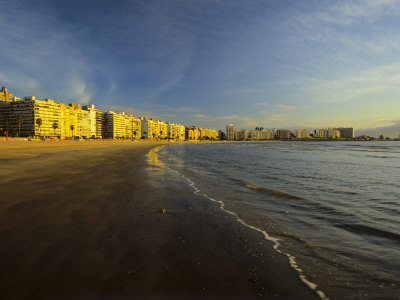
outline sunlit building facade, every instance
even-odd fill
[[[250,131],[250,139],[253,140],[270,140],[274,139],[274,132],[271,130],[261,129],[263,130],[254,130]]]
[[[159,120],[155,120],[151,119],[141,118],[141,134],[142,138],[158,139],[160,138],[164,139],[168,137],[168,124],[165,122]]]
[[[130,115],[123,113],[118,113],[111,111],[106,111],[103,115],[103,134],[104,138],[111,139],[139,139],[141,135],[141,130],[142,130],[141,126],[142,124],[141,120]]]
[[[226,126],[226,139],[229,140],[234,140],[234,125],[232,124],[230,124]]]
[[[167,123],[167,137],[170,139],[184,140],[185,138],[185,126],[181,125],[182,124]]]
[[[310,131],[306,129],[297,129],[296,132],[296,138],[299,139],[303,139],[310,138]]]
[[[322,128],[320,129],[318,134],[319,138],[326,139],[337,139],[341,137],[340,135],[340,131],[332,128]]]
[[[292,137],[292,132],[290,130],[286,129],[278,129],[280,130],[275,130],[275,138],[278,139],[291,139]]]

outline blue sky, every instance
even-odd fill
[[[380,131],[396,135],[400,134],[400,1],[391,0],[337,1],[281,1],[275,0],[257,1],[247,0],[123,1],[104,0],[66,1],[14,1],[0,0],[0,26],[2,35],[0,45],[0,82],[19,97],[33,95],[66,103],[92,103],[102,108],[191,125],[223,129],[227,123],[234,123],[236,127],[250,129],[260,125],[266,128],[311,128],[345,126],[354,126],[358,134]]]

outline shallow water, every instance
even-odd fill
[[[277,249],[291,257],[293,267],[309,281],[318,285],[318,290],[323,291],[330,299],[400,299],[400,143],[396,142],[262,142],[258,143],[229,143],[172,145],[158,149],[159,160],[169,168],[176,171],[187,180],[181,181],[192,185],[210,198],[223,203],[226,210],[236,213],[239,219],[279,240]]]

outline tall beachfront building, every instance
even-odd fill
[[[301,139],[310,138],[310,131],[306,129],[297,129],[296,132],[296,138]]]
[[[103,134],[104,138],[115,139],[140,139],[141,135],[141,120],[130,115],[123,113],[118,113],[111,111],[106,111],[103,115]]]
[[[341,137],[340,132],[341,131],[331,128],[321,128],[320,130],[319,128],[319,134],[317,135],[321,138],[328,139],[337,139]]]
[[[281,129],[277,130],[273,130],[275,131],[275,138],[278,139],[290,139],[292,138],[292,134],[290,130],[286,129]]]
[[[263,130],[254,130],[250,131],[250,136],[251,140],[270,140],[274,139],[274,132],[271,130],[261,129]]]
[[[101,120],[98,116],[98,111],[94,106],[90,106],[93,111],[92,113],[86,109],[82,109],[79,104],[74,104],[66,105],[62,103],[58,103],[50,99],[39,100],[33,96],[29,96],[19,100],[9,102],[10,116],[9,115],[10,131],[13,135],[18,135],[24,137],[32,136],[47,137],[56,137],[62,139],[71,139],[75,137],[84,138],[97,138],[101,137],[98,129],[101,124]]]
[[[90,126],[90,137],[95,138],[101,138],[102,136],[102,132],[103,116],[101,110],[97,109],[94,105],[84,105],[83,107],[82,105],[82,110],[87,111],[89,112]]]
[[[230,124],[226,126],[226,139],[229,140],[234,140],[235,136],[234,125],[232,124]]]
[[[11,128],[10,117],[10,103],[15,101],[19,101],[20,99],[14,96],[10,93],[8,91],[6,87],[4,86],[3,85],[0,91],[0,134],[3,134],[10,135]]]
[[[145,118],[141,118],[141,137],[144,138],[167,138],[168,134],[168,124],[162,121],[158,120],[149,119]]]
[[[168,122],[167,125],[167,137],[170,139],[184,140],[185,138],[185,127],[184,125],[171,123]]]
[[[353,139],[354,137],[354,128],[350,127],[349,128],[345,128],[339,127],[341,128],[335,128],[336,131],[337,129],[340,133],[340,137],[342,138],[349,139]]]

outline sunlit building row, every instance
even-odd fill
[[[309,129],[298,129],[294,132],[288,129],[275,129],[269,130],[262,127],[256,127],[255,130],[236,130],[233,124],[226,125],[226,131],[221,133],[221,139],[228,140],[238,140],[236,141],[245,140],[279,140],[302,139],[309,139],[313,138],[322,139],[354,139],[354,128],[322,128],[314,130],[315,131],[311,133]]]
[[[156,120],[143,118],[138,118],[125,113],[118,113],[111,111],[102,112],[93,105],[65,104],[56,102],[50,99],[38,100],[34,96],[24,97],[22,100],[10,94],[4,86],[0,91],[0,135],[27,137],[53,137],[61,139],[91,138],[122,139],[174,139],[178,140],[191,139],[218,139],[218,134],[216,130],[193,127],[187,128],[183,125]],[[189,136],[186,132],[192,132]]]

